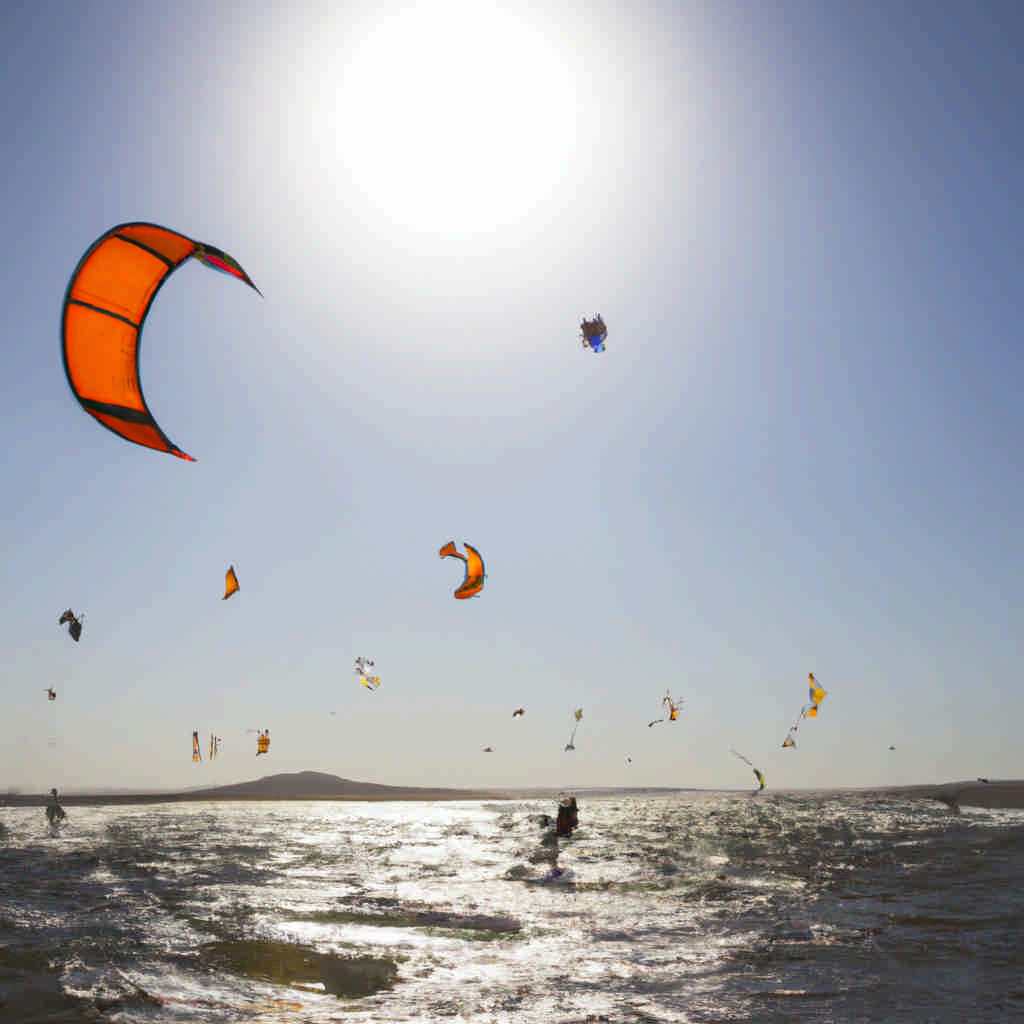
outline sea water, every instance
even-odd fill
[[[758,795],[713,793],[580,799],[580,829],[557,850],[557,865],[571,871],[571,884],[542,884],[555,851],[541,842],[555,801],[250,803],[69,807],[65,826],[51,831],[42,808],[0,809],[0,1021],[33,1022],[486,1022],[496,1024],[579,1022],[1024,1022],[1024,812],[968,810],[954,816],[943,805],[859,794]]]

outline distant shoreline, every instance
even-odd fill
[[[438,787],[399,787],[354,781],[322,772],[305,771],[268,776],[252,781],[187,791],[136,793],[59,793],[60,802],[67,806],[100,805],[130,805],[199,802],[255,801],[317,801],[330,800],[353,801],[431,801],[501,799],[498,794],[478,789],[457,789]],[[35,806],[49,801],[49,794],[8,794],[0,796],[0,806]]]
[[[182,803],[274,802],[383,802],[387,801],[408,802],[513,799],[503,794],[480,791],[419,790],[396,787],[396,795],[369,794],[361,795],[318,794],[314,793],[279,796],[212,796],[184,793],[117,794],[59,794],[59,802],[66,806],[132,805]],[[50,794],[2,794],[0,798],[0,807],[31,806],[42,806],[50,801]]]
[[[989,809],[1024,809],[1024,780],[988,780],[978,779],[933,785],[893,787],[881,789],[870,788],[861,792],[889,797],[903,796],[913,799],[937,800],[955,810],[961,807],[973,807]]]
[[[60,793],[59,798],[64,806],[134,805],[180,803],[254,802],[302,801],[381,802],[493,801],[555,798],[561,790],[554,788],[523,787],[503,790],[392,786],[354,781],[319,772],[300,772],[265,777],[254,781],[190,791],[135,793]],[[776,790],[767,792],[802,794],[847,794],[872,797],[938,801],[954,810],[964,807],[995,809],[1024,809],[1024,780],[970,780],[943,784],[810,790],[802,789]],[[571,789],[577,796],[666,796],[682,793],[740,793],[746,790],[728,790],[656,787],[579,787]],[[42,806],[51,800],[49,794],[0,793],[0,807]]]

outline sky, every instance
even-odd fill
[[[1018,3],[754,2],[558,5],[470,0],[148,5],[9,4],[1,15],[0,139],[6,244],[0,252],[3,541],[0,789],[179,789],[311,769],[376,783],[493,787],[651,786],[745,788],[754,782],[733,747],[759,765],[772,788],[871,786],[1021,776],[1022,534],[1022,122],[1024,9]],[[76,402],[62,370],[59,316],[68,280],[84,250],[114,224],[149,220],[228,251],[266,296],[189,260],[157,295],[142,335],[139,378],[156,421],[195,464],[131,444],[99,426]],[[463,566],[437,553],[450,540],[480,549],[488,576],[478,599],[454,601]],[[829,693],[816,720],[802,722],[795,751],[780,746],[806,699],[809,671]],[[610,328],[604,354],[582,350],[580,318],[600,312]],[[374,658],[381,687],[370,693],[352,674],[355,656]],[[678,721],[649,728],[667,691],[684,701]],[[67,606],[87,616],[78,645],[56,621]],[[270,754],[255,760],[255,728],[271,729]],[[565,752],[575,707],[584,708],[573,751]],[[216,762],[204,758],[211,731],[224,739]],[[229,563],[242,590],[221,601]],[[191,732],[202,735],[204,762],[191,763]]]

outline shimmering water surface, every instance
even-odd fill
[[[1024,1022],[1024,811],[967,811],[954,817],[943,806],[857,795],[686,794],[677,796],[582,798],[579,830],[559,850],[559,865],[573,872],[570,885],[537,884],[548,868],[538,815],[554,812],[554,801],[423,803],[261,803],[70,807],[66,826],[51,833],[41,808],[0,810],[0,1020],[31,1021],[319,1021],[639,1022],[674,1021]]]

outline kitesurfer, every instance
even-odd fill
[[[568,797],[560,799],[556,820],[555,833],[559,836],[568,836],[578,825],[578,809],[575,797]]]
[[[66,817],[66,813],[58,802],[58,792],[56,788],[51,788],[51,801],[46,810],[46,815],[48,822],[52,825]]]

